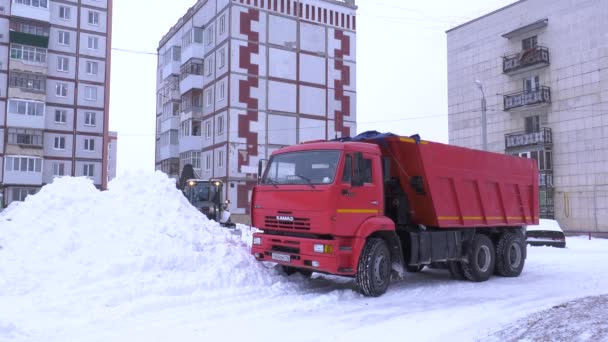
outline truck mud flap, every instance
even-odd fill
[[[446,232],[410,232],[410,249],[409,265],[426,264],[433,262],[439,262],[461,258],[462,254],[462,237],[460,232],[454,231]]]

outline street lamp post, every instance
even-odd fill
[[[485,152],[486,151],[488,150],[487,141],[487,113],[486,100],[482,82],[479,80],[477,80],[473,83],[475,83],[482,94],[481,105],[481,127],[482,133],[481,131],[482,139],[482,148]]]

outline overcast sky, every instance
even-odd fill
[[[513,2],[515,0],[468,0],[464,1],[440,0],[414,2],[399,0],[356,0],[358,6],[357,41],[357,108],[358,133],[370,129],[404,135],[420,134],[424,139],[447,142],[448,138],[447,117],[447,63],[445,30]],[[152,54],[138,54],[114,50],[112,54],[110,129],[118,132],[118,172],[154,169],[155,95],[156,56]],[[174,0],[161,2],[145,0],[118,0],[114,2],[113,23],[113,48],[155,53],[159,40],[197,0]]]

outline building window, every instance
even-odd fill
[[[525,51],[536,48],[537,46],[537,36],[533,36],[522,40],[522,47],[523,51]]]
[[[83,172],[84,176],[89,177],[94,177],[94,168],[95,170],[94,164],[84,164],[83,167]]]
[[[65,20],[70,20],[71,16],[71,11],[70,7],[63,6],[59,6],[59,18]]]
[[[59,36],[58,37],[58,44],[63,45],[70,45],[70,32],[66,31],[58,31]]]
[[[207,90],[205,94],[206,94],[206,107],[208,107],[212,105],[213,103],[213,95],[212,88],[211,88]]]
[[[88,23],[91,25],[99,26],[99,12],[93,11],[89,11],[88,14]]]
[[[226,15],[222,15],[219,20],[219,31],[220,35],[225,33],[226,31]]]
[[[48,4],[47,0],[14,0],[15,3],[21,4],[34,7],[43,8],[48,8]]]
[[[211,159],[211,154],[207,154],[206,157],[205,169],[206,171],[210,171],[211,169],[211,164],[212,166]]]
[[[59,82],[57,82],[56,85],[56,96],[59,97],[67,97],[68,91],[68,87],[67,83]]]
[[[52,175],[55,177],[64,176],[65,174],[65,163],[59,163],[56,162],[52,163]]]
[[[221,84],[220,82],[218,93],[218,100],[221,101],[225,99],[225,84],[223,81]]]
[[[85,123],[83,123],[87,126],[96,126],[96,112],[85,112]]]
[[[217,135],[222,135],[224,132],[224,117],[222,116],[218,116],[217,121]]]
[[[43,147],[43,134],[42,130],[29,129],[23,128],[12,128],[8,127],[8,143],[15,145],[23,145]]]
[[[65,150],[65,147],[66,141],[65,137],[55,137],[54,140],[54,147],[52,147],[56,150]]]
[[[67,110],[63,110],[57,109],[55,111],[55,123],[61,124],[65,124],[66,123],[67,115]]]
[[[46,63],[46,57],[47,51],[46,49],[33,47],[19,44],[11,44],[11,59],[34,63]]]
[[[24,100],[10,99],[8,107],[8,112],[11,114],[15,114],[35,116],[43,116],[45,112],[45,103],[41,102]]]
[[[98,50],[99,46],[99,39],[98,37],[90,36],[88,38],[88,49],[94,50]]]
[[[212,75],[213,65],[213,58],[209,57],[206,61],[205,63],[206,65],[206,76],[210,76]]]
[[[34,23],[30,21],[21,20],[15,17],[11,18],[9,25],[10,29],[14,31],[24,33],[40,36],[49,37],[50,30],[49,26]]]
[[[98,69],[99,65],[98,62],[91,61],[87,61],[86,64],[87,73],[90,75],[97,75],[98,73]]]
[[[97,99],[97,88],[89,86],[85,86],[84,91],[85,89],[85,99],[89,101],[96,101]]]
[[[57,59],[57,70],[61,72],[68,72],[69,70],[69,59],[66,57],[58,56]]]
[[[205,134],[207,139],[210,139],[212,136],[212,125],[211,121],[209,121],[205,123],[205,129],[206,133]]]
[[[207,45],[212,45],[214,40],[214,33],[213,26],[212,26],[207,29]]]
[[[539,132],[540,130],[540,116],[531,116],[525,118],[525,129],[526,133],[530,133]]]
[[[26,157],[6,157],[5,162],[5,170],[8,172],[27,172],[40,173],[42,169],[42,158]]]
[[[23,90],[38,93],[42,93],[46,92],[46,77],[42,75],[32,73],[22,72],[10,72],[9,77],[9,86],[12,87],[20,88]]]
[[[226,56],[225,49],[221,49],[219,52],[219,58],[218,65],[219,63],[219,68],[223,68],[225,66],[225,62]]]
[[[525,78],[523,81],[524,92],[533,92],[540,88],[539,76],[531,76],[533,77]]]
[[[12,195],[12,201],[24,201],[28,197],[27,196],[36,194],[37,190],[38,189],[32,188],[13,188],[11,189]]]
[[[218,153],[218,167],[221,168],[224,166],[224,151],[222,150],[221,149]]]
[[[95,140],[92,138],[88,138],[84,139],[84,150],[89,152],[93,152],[95,150],[94,146],[95,144]]]

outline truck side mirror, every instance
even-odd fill
[[[354,154],[353,163],[353,175],[351,185],[357,187],[359,187],[363,185],[363,154],[360,152],[358,152]]]
[[[260,182],[262,177],[263,171],[264,171],[268,160],[264,159],[260,159],[258,163],[258,172],[257,177],[258,183]]]

